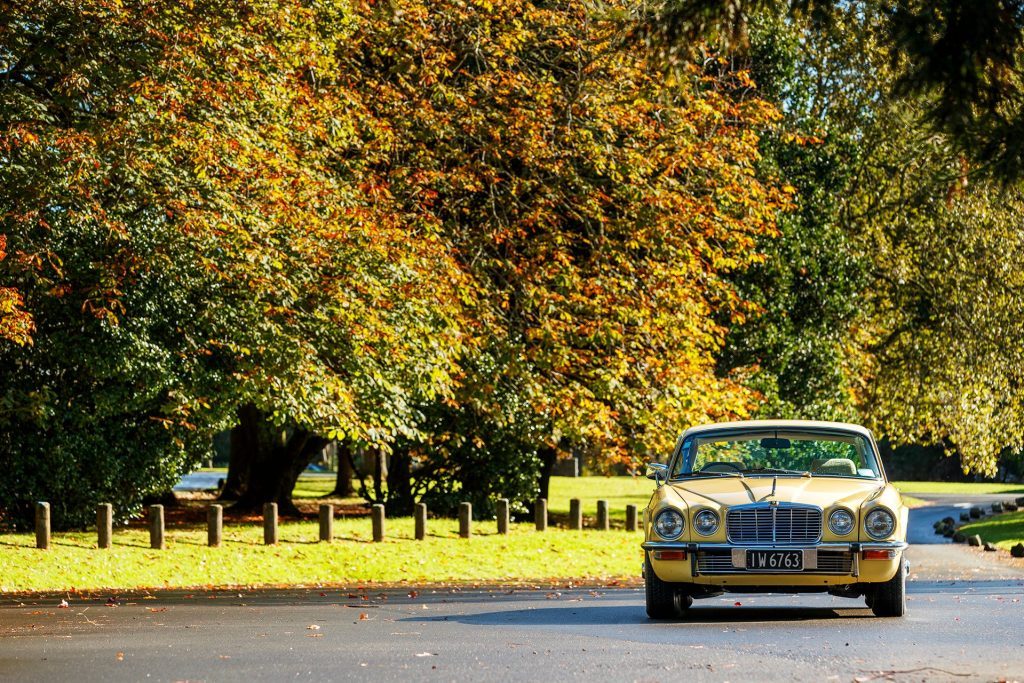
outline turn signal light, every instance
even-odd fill
[[[655,560],[687,560],[687,554],[685,550],[660,550],[653,553]]]
[[[891,549],[885,549],[879,550],[867,550],[863,551],[863,558],[866,560],[889,560],[894,559],[896,555],[896,551]]]

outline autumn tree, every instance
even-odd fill
[[[29,342],[32,329],[32,320],[30,314],[23,309],[23,299],[16,287],[0,287],[0,339],[17,344],[23,345]],[[0,233],[0,263],[6,258],[6,236]]]
[[[403,483],[415,462],[420,493],[446,495],[459,491],[482,504],[497,492],[528,501],[537,493],[537,476],[559,450],[592,448],[605,464],[663,455],[685,424],[747,412],[753,396],[734,378],[718,376],[715,359],[726,330],[721,320],[740,319],[748,310],[724,275],[758,262],[757,237],[775,232],[775,215],[787,202],[781,187],[758,176],[758,132],[776,121],[776,109],[759,98],[748,76],[710,54],[689,65],[680,81],[666,81],[659,66],[623,44],[618,23],[578,2],[531,3],[509,0],[496,3],[421,2],[359,4],[349,60],[368,108],[388,126],[388,135],[371,139],[366,147],[404,213],[437,224],[475,289],[470,303],[473,339],[454,398],[422,407],[426,436],[404,440],[390,473]]]
[[[27,517],[31,500],[51,500],[57,525],[87,524],[97,501],[113,501],[119,517],[135,512],[146,493],[168,488],[208,450],[211,433],[247,415],[255,454],[248,504],[270,499],[290,505],[290,488],[312,441],[340,434],[383,441],[412,421],[409,405],[445,390],[460,341],[456,317],[460,274],[425,224],[404,219],[382,203],[378,178],[360,171],[359,109],[340,90],[323,87],[346,31],[344,6],[270,1],[257,3],[27,3],[4,12],[0,32],[0,121],[6,146],[0,197],[5,209],[0,230],[9,236],[7,264],[37,325],[33,347],[0,347],[0,461],[8,473],[0,487],[5,522]],[[278,449],[282,434],[295,440]]]

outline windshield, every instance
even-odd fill
[[[689,476],[742,476],[781,475],[874,478],[880,477],[877,461],[870,442],[858,434],[827,434],[778,431],[700,435],[688,439],[675,466],[672,477]]]

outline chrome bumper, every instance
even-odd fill
[[[818,559],[818,551],[851,553],[849,570],[834,568],[830,570],[822,568],[822,573],[840,573],[856,577],[860,576],[860,560],[861,552],[867,550],[892,550],[901,552],[909,546],[902,541],[856,542],[829,542],[792,546],[786,546],[763,544],[741,545],[726,543],[698,543],[674,541],[647,541],[641,544],[645,551],[667,550],[686,551],[690,562],[691,574],[697,576],[703,573],[744,573],[746,569],[746,550],[785,550],[802,551],[804,572],[812,573],[819,568]],[[731,570],[708,572],[700,571],[698,565],[698,552],[703,551],[727,551],[731,553]]]
[[[817,549],[837,551],[844,551],[883,550],[888,549],[903,550],[908,547],[908,543],[901,541],[867,542],[827,542],[793,546],[764,544],[741,545],[725,543],[694,543],[675,541],[645,541],[641,546],[646,550],[677,550],[696,551],[706,549],[739,549],[743,550],[752,549]]]

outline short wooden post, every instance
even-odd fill
[[[278,507],[276,503],[265,503],[263,509],[264,541],[265,545],[273,545],[278,543]]]
[[[319,541],[324,542],[331,542],[333,539],[334,506],[330,504],[321,504],[319,507]]]
[[[161,550],[165,549],[165,528],[164,509],[163,505],[158,504],[149,506],[149,519],[151,548]]]
[[[97,506],[97,540],[98,548],[103,549],[109,549],[112,544],[112,504],[106,503]]]
[[[372,530],[374,542],[382,542],[385,536],[385,509],[383,504],[376,504],[372,506]]]
[[[630,504],[626,506],[626,530],[630,532],[634,532],[638,530],[638,507],[634,504]]]
[[[583,528],[582,517],[582,508],[580,499],[574,499],[576,498],[570,500],[569,527],[573,530],[580,530]]]
[[[608,504],[608,500],[597,500],[597,529],[607,531],[610,527]]]
[[[222,544],[223,530],[223,506],[218,504],[211,504],[207,510],[208,542],[209,547],[218,547]]]
[[[538,498],[535,503],[535,508],[534,512],[536,531],[546,531],[548,524],[547,499],[543,498]]]
[[[415,506],[415,540],[424,540],[426,534],[427,512],[427,507],[425,503],[417,503]]]
[[[459,536],[467,539],[471,537],[472,507],[471,503],[467,502],[462,502],[459,506],[458,519],[459,517]]]
[[[507,535],[509,531],[510,515],[508,499],[501,498],[497,502],[497,530],[498,534]]]
[[[50,512],[50,504],[47,502],[37,502],[35,510],[35,524],[36,544],[38,549],[49,549],[51,533]]]

